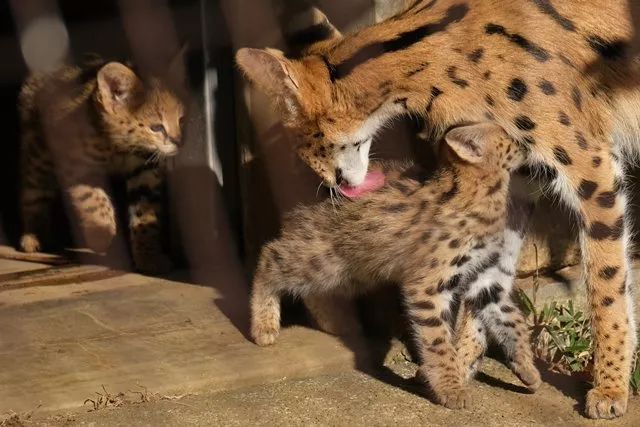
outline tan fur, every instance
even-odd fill
[[[515,145],[496,125],[478,124],[451,130],[442,151],[443,167],[432,177],[423,177],[418,167],[386,166],[387,183],[383,189],[335,206],[328,201],[313,207],[297,209],[285,222],[281,237],[263,247],[253,285],[252,301],[252,336],[260,346],[274,343],[280,327],[279,297],[285,291],[307,299],[336,293],[349,296],[362,293],[383,282],[390,281],[400,283],[422,360],[420,371],[428,381],[437,401],[453,409],[469,405],[464,381],[476,361],[484,352],[486,346],[470,344],[478,334],[484,337],[484,331],[476,331],[475,315],[491,304],[501,304],[509,319],[502,328],[509,337],[510,367],[533,391],[540,385],[540,379],[533,362],[527,327],[522,316],[509,298],[508,290],[496,288],[487,298],[483,292],[473,295],[463,289],[466,278],[480,271],[480,267],[471,265],[469,253],[480,250],[488,242],[500,240],[505,221],[510,171],[524,159]],[[464,299],[464,315],[455,338],[447,319],[456,317],[451,298]],[[452,283],[460,284],[454,292]]]
[[[48,206],[61,186],[77,219],[80,237],[86,246],[98,252],[107,251],[116,232],[116,220],[113,206],[105,188],[107,177],[113,173],[127,177],[127,190],[130,197],[130,231],[135,267],[142,271],[157,272],[170,269],[170,262],[163,253],[160,238],[161,191],[164,179],[164,157],[176,154],[181,141],[181,120],[185,111],[181,101],[157,79],[142,80],[127,66],[114,62],[108,63],[97,59],[79,67],[69,66],[47,75],[32,75],[24,83],[20,96],[20,108],[23,128],[22,141],[22,177],[21,200],[23,225],[22,250],[32,252],[41,250],[42,235],[47,234]]]
[[[633,35],[629,1],[623,0],[565,1],[495,0],[420,0],[402,14],[348,36],[335,38],[312,45],[300,59],[285,58],[275,52],[241,49],[236,60],[251,80],[270,94],[282,108],[284,123],[303,141],[297,149],[304,160],[331,186],[336,184],[341,155],[364,138],[371,138],[385,121],[402,114],[424,115],[437,134],[456,123],[490,120],[504,128],[512,138],[530,145],[529,163],[554,178],[552,187],[580,220],[585,272],[591,304],[595,347],[594,387],[586,398],[586,414],[593,418],[614,418],[627,412],[629,374],[637,335],[630,290],[631,282],[628,260],[629,223],[624,219],[626,199],[620,187],[624,180],[621,153],[628,157],[638,131],[640,74],[637,62],[630,57],[629,43]],[[358,171],[350,173],[349,179],[359,181],[366,163],[352,161]],[[247,67],[258,55],[269,67]]]

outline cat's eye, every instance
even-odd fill
[[[150,130],[154,132],[166,134],[166,130],[164,126],[161,124],[155,124],[150,126]]]

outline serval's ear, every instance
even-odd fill
[[[97,73],[98,97],[98,101],[107,112],[113,113],[120,107],[131,108],[137,104],[144,89],[142,82],[132,70],[123,64],[116,62],[110,62],[102,67]]]
[[[497,126],[489,123],[481,123],[475,124],[465,125],[451,129],[445,136],[445,140],[447,144],[456,154],[459,158],[470,163],[479,163],[484,160],[487,149],[487,144],[491,144],[491,138],[495,133]]]
[[[251,81],[262,91],[271,97],[277,102],[283,104],[290,113],[294,113],[298,105],[298,92],[299,86],[296,77],[293,73],[291,63],[281,52],[273,49],[265,49],[243,48],[236,53],[236,62],[244,72],[250,81]]]
[[[288,55],[293,56],[300,56],[306,48],[315,43],[332,39],[341,38],[342,34],[338,31],[328,19],[326,15],[316,7],[305,1],[297,1],[293,2],[286,2],[279,16],[285,39],[289,48]]]

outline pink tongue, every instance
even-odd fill
[[[353,199],[357,198],[369,192],[377,190],[383,186],[385,182],[385,177],[383,173],[379,171],[371,171],[366,174],[364,181],[361,185],[355,187],[344,185],[340,185],[339,189],[342,194],[347,197]]]

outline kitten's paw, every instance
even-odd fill
[[[134,255],[134,265],[139,272],[151,274],[164,274],[170,272],[173,267],[173,263],[167,255],[160,253],[156,253],[154,254]]]
[[[538,370],[532,362],[528,364],[518,365],[512,365],[511,369],[514,373],[521,381],[531,392],[535,392],[540,386],[542,382],[540,374]]]
[[[263,325],[252,325],[251,335],[257,345],[264,347],[274,344],[279,334],[279,328],[271,326],[272,327],[266,327]]]
[[[115,224],[91,224],[83,227],[84,240],[87,247],[93,251],[99,253],[105,253],[109,248],[116,234],[116,229]]]
[[[21,250],[27,253],[32,253],[40,251],[41,247],[39,240],[34,234],[28,233],[29,234],[24,234],[21,238],[20,242],[20,246]]]
[[[462,388],[452,387],[453,388],[436,393],[438,403],[450,409],[459,409],[470,408],[472,404],[471,398],[469,392],[466,388]]]
[[[605,391],[598,388],[593,388],[587,394],[585,411],[588,417],[595,419],[612,419],[624,415],[627,409],[628,399],[628,392],[625,390],[614,391],[616,390],[609,390]]]

